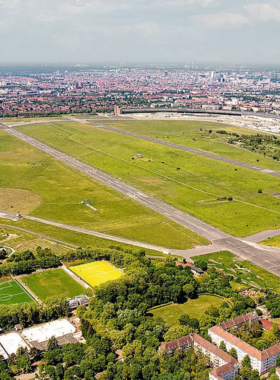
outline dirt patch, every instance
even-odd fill
[[[18,212],[25,214],[29,214],[35,210],[42,202],[42,198],[39,195],[27,190],[18,189],[4,188],[0,188],[0,210],[17,213]]]
[[[240,261],[238,262],[246,261],[243,259],[244,258],[238,257],[237,256],[232,259],[235,261]]]

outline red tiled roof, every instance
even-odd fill
[[[237,360],[227,353],[222,350],[218,347],[198,335],[194,333],[192,335],[195,342],[200,345],[220,358],[228,363],[235,363],[238,361]]]
[[[185,263],[185,264],[181,262],[177,261],[175,263],[176,266],[182,266],[183,268],[187,267],[191,267],[192,265],[193,264],[187,263]]]
[[[258,321],[260,321],[264,329],[268,331],[273,327],[273,323],[265,319],[261,319]]]
[[[220,326],[225,330],[235,326],[255,319],[258,318],[258,315],[256,311],[255,310],[253,311],[248,313],[237,317],[233,319],[220,323],[219,327]]]
[[[177,349],[188,344],[191,344],[193,341],[192,334],[180,338],[166,343],[162,343],[162,344],[159,348],[166,351]]]
[[[235,370],[235,368],[234,364],[230,363],[228,363],[220,367],[215,369],[212,371],[211,372],[212,375],[217,377],[219,379],[224,375],[234,370]]]
[[[215,326],[209,329],[209,331],[210,331],[220,336],[220,337],[236,346],[248,354],[252,356],[261,361],[262,361],[270,357],[271,357],[280,352],[280,343],[277,344],[265,350],[261,351],[260,351],[238,338],[224,330],[219,326]]]

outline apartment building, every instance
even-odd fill
[[[238,364],[237,360],[210,342],[201,337],[194,333],[187,336],[162,344],[158,349],[166,351],[168,355],[172,355],[177,349],[188,350],[193,348],[197,354],[203,354],[206,358],[209,364],[214,370],[210,373],[209,378],[211,380],[233,380],[236,374],[238,374]]]
[[[260,351],[238,338],[226,331],[220,326],[215,326],[207,330],[210,336],[212,341],[219,346],[222,341],[224,342],[228,351],[232,348],[235,348],[238,358],[238,362],[242,362],[242,361],[247,354],[250,358],[251,364],[253,369],[257,370],[261,375],[267,372],[271,368],[276,366],[276,360],[280,355],[280,343],[273,346],[265,350]]]

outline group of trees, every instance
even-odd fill
[[[167,356],[166,352],[157,349],[161,343],[176,339],[196,331],[206,339],[210,339],[207,333],[209,328],[221,322],[254,309],[257,304],[250,298],[241,296],[231,288],[230,277],[213,268],[207,269],[207,262],[198,262],[207,272],[196,281],[189,267],[176,266],[173,259],[168,257],[163,261],[152,260],[146,257],[144,252],[123,251],[112,247],[108,249],[80,249],[60,255],[59,260],[72,261],[79,259],[98,260],[107,259],[119,267],[125,267],[126,275],[117,280],[104,283],[94,289],[94,296],[90,301],[89,307],[79,306],[76,313],[81,319],[81,328],[87,344],[68,344],[59,349],[55,338],[50,339],[48,350],[44,355],[40,367],[40,380],[74,379],[93,379],[96,373],[101,373],[99,380],[204,380],[208,379],[210,369],[205,358],[192,350],[185,352],[177,350],[173,356]],[[49,299],[44,306],[30,305],[17,307],[4,305],[0,307],[0,326],[5,329],[13,326],[18,323],[27,326],[68,315],[65,299]],[[179,318],[180,325],[171,326],[161,318],[154,318],[148,313],[150,308],[171,302],[182,303],[203,293],[218,295],[231,300],[223,303],[219,308],[211,307],[198,319],[184,315]],[[32,262],[54,256],[50,251],[38,249],[35,253],[28,252],[12,256],[10,264]],[[22,351],[8,369],[7,376],[28,369],[30,361]],[[248,380],[260,380],[244,361],[244,370],[237,379]],[[258,325],[248,330],[253,339],[258,338]],[[273,309],[275,296],[271,295],[271,304]],[[236,353],[232,349],[230,354],[236,357]],[[0,366],[0,380],[2,379]]]
[[[272,318],[276,318],[280,317],[280,297],[278,296],[269,296],[268,294],[268,299],[266,302],[266,306],[270,313]]]
[[[261,351],[266,349],[280,342],[280,333],[278,323],[274,324],[270,331],[264,331],[261,323],[256,321],[251,321],[253,322],[248,322],[243,324],[241,328],[237,329],[237,331],[231,331],[231,333],[238,337],[247,343]]]
[[[65,363],[63,349],[55,349],[59,360],[53,361],[49,358],[50,352],[46,353],[41,370],[42,376],[48,376],[52,379],[60,378],[68,379],[71,373],[77,379],[91,379],[95,373],[106,371],[98,378],[105,380],[119,380],[123,379],[132,380],[189,380],[208,379],[210,369],[204,357],[199,355],[192,350],[185,352],[177,350],[174,356],[167,356],[165,352],[158,349],[162,341],[168,341],[179,338],[195,331],[208,340],[208,328],[218,323],[253,309],[255,305],[254,301],[248,297],[242,297],[237,292],[232,290],[228,276],[211,268],[197,281],[188,267],[176,266],[172,258],[168,258],[164,261],[158,261],[150,260],[141,253],[133,253],[106,251],[91,252],[90,250],[79,250],[70,258],[74,260],[77,256],[98,259],[105,257],[109,260],[118,261],[120,266],[125,266],[127,275],[113,282],[105,283],[94,289],[94,296],[90,302],[88,310],[82,305],[76,310],[82,321],[82,332],[87,341],[82,359],[73,360]],[[152,307],[170,302],[183,303],[189,298],[194,298],[205,292],[230,298],[230,302],[223,302],[220,308],[210,307],[203,316],[197,319],[184,315],[180,317],[180,325],[172,326],[166,323],[163,319],[150,316],[148,310]],[[64,372],[63,377],[59,377],[56,370],[58,363],[64,365]],[[121,359],[116,355],[122,353]],[[202,262],[202,266],[208,265]]]
[[[280,154],[280,139],[276,136],[272,135],[258,134],[253,135],[244,135],[232,137],[228,140],[228,143],[233,144],[237,144],[251,151],[259,153],[271,157],[276,160],[279,160]]]
[[[34,324],[38,323],[47,322],[51,320],[61,318],[69,315],[69,310],[66,303],[66,299],[62,298],[52,297],[45,301],[44,305],[39,305],[34,303],[30,304],[14,305],[0,305],[0,325],[3,330],[7,330],[13,328],[16,324],[20,324],[24,327],[28,327]]]
[[[17,275],[30,273],[38,269],[56,268],[61,265],[60,259],[49,249],[44,249],[44,250],[39,247],[38,246],[35,254],[30,251],[26,251],[22,253],[15,253],[9,257],[7,261],[0,266],[0,277],[2,276]]]

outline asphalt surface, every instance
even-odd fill
[[[235,238],[177,209],[142,192],[113,177],[106,174],[43,143],[20,132],[6,126],[0,122],[0,129],[1,129],[35,147],[87,175],[97,180],[153,210],[163,215],[179,224],[204,237],[213,243],[208,246],[204,246],[185,251],[173,250],[167,250],[172,254],[179,254],[188,259],[193,256],[224,250],[228,250],[246,260],[248,260],[261,267],[280,277],[280,249],[271,249],[268,247],[262,246],[248,240]],[[107,239],[113,240],[153,249],[161,250],[165,250],[165,248],[152,246],[137,242],[130,241],[117,237],[66,225],[62,223],[55,222],[29,216],[26,216],[27,219],[36,220],[43,223],[49,224],[79,232],[86,233],[101,237],[107,236]],[[256,239],[251,236],[251,240]]]
[[[280,178],[280,172],[264,168],[239,161],[218,155],[212,153],[189,147],[182,145],[172,143],[155,138],[138,134],[131,132],[122,130],[115,128],[94,123],[94,121],[85,120],[84,122],[98,128],[101,128],[110,131],[140,139],[173,148],[177,149],[202,156],[208,158],[224,162],[241,167],[250,169],[255,171],[274,176]]]

